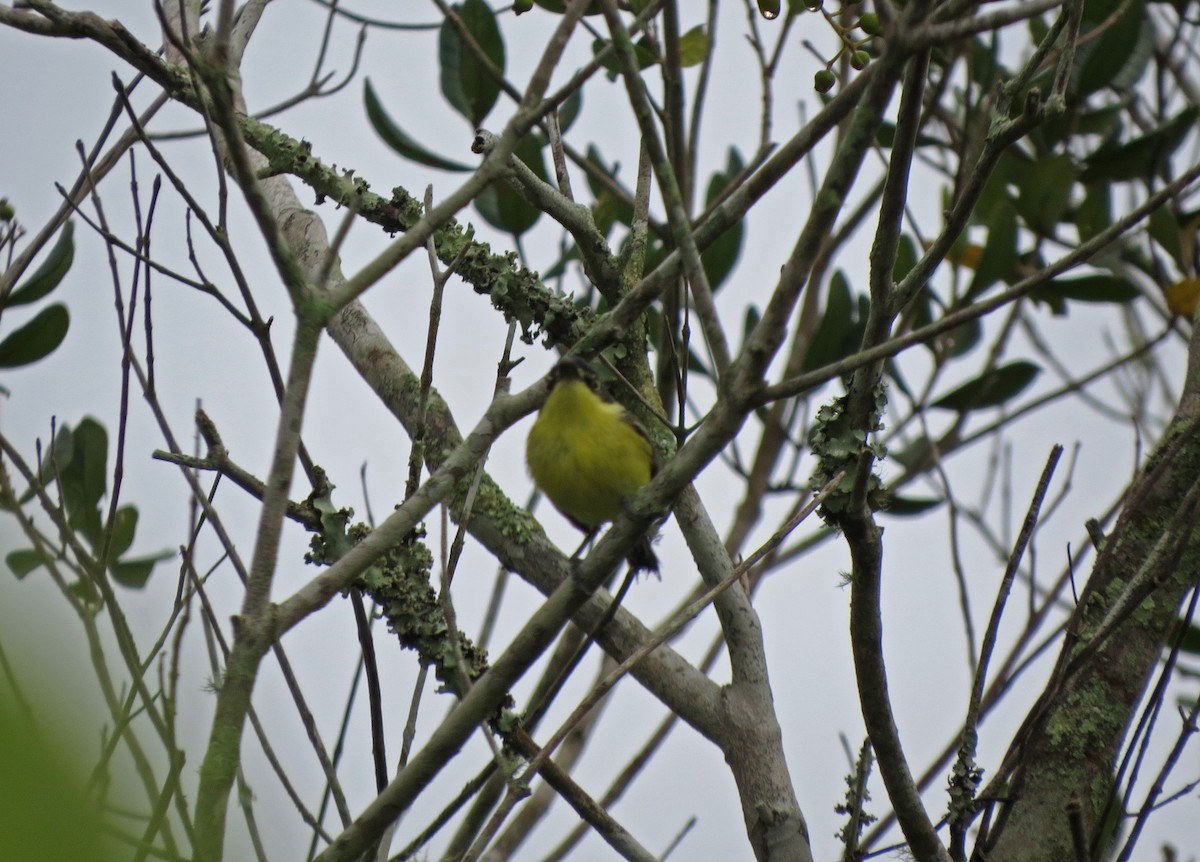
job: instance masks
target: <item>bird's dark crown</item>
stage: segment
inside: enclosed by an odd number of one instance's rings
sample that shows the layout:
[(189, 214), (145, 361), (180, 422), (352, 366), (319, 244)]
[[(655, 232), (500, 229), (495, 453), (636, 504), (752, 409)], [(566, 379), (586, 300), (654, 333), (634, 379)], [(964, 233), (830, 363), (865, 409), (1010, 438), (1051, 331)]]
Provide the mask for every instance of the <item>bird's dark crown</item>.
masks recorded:
[(551, 372), (554, 382), (573, 379), (580, 380), (593, 387), (598, 378), (594, 369), (588, 361), (580, 357), (574, 356), (567, 356), (557, 363)]

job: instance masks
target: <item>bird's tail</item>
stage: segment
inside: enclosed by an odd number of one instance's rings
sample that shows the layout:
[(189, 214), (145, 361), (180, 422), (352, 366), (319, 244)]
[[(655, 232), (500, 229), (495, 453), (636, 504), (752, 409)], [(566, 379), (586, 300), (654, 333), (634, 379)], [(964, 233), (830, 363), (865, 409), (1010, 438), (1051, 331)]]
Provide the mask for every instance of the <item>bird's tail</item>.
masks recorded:
[(652, 548), (650, 536), (646, 535), (640, 538), (627, 557), (627, 561), (635, 574), (645, 571), (652, 572), (657, 576), (659, 572), (659, 562)]

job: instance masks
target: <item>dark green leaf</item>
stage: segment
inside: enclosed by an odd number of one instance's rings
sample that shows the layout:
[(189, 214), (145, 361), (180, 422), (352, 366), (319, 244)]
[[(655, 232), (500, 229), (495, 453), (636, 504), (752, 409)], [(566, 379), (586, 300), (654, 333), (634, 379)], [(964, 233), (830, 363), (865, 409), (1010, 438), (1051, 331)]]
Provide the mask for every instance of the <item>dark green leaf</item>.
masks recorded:
[[(542, 212), (505, 181), (496, 181), (477, 197), (475, 204), (482, 217), (491, 225), (518, 237), (535, 224)], [(514, 153), (544, 182), (547, 178), (545, 163), (536, 137), (527, 134), (516, 146)]]
[(903, 377), (898, 364), (892, 358), (885, 361), (885, 372), (892, 381), (895, 387), (908, 398), (912, 399), (914, 396)]
[[(1084, 6), (1080, 45), (1076, 55), (1070, 86), (1072, 93), (1081, 97), (1106, 87), (1125, 90), (1140, 79), (1152, 54), (1154, 27), (1146, 16), (1144, 0), (1125, 2), (1121, 0), (1089, 0)], [(1088, 38), (1088, 34), (1097, 27), (1104, 28), (1097, 38)], [(1119, 10), (1120, 14), (1114, 21), (1110, 17)]]
[(894, 282), (900, 282), (914, 267), (919, 257), (916, 249), (916, 245), (912, 237), (903, 233), (899, 238), (896, 257), (892, 272), (892, 278)]
[[(1111, 225), (1113, 221), (1111, 207), (1110, 184), (1097, 184), (1088, 187), (1083, 201), (1076, 210), (1074, 219), (1081, 243), (1091, 239)], [(1154, 212), (1164, 211), (1163, 207)], [(1151, 222), (1155, 214), (1151, 213)]]
[[(896, 127), (894, 122), (884, 121), (876, 134), (876, 143), (880, 148), (889, 149), (894, 145)], [(944, 146), (944, 141), (933, 135), (918, 131), (916, 142), (917, 147)]]
[(31, 364), (43, 358), (56, 349), (63, 340), (69, 328), (69, 313), (64, 305), (56, 303), (46, 307), (27, 323), (0, 341), (0, 368), (13, 368)]
[(127, 551), (134, 541), (139, 514), (136, 507), (132, 505), (126, 505), (118, 508), (114, 515), (112, 526), (112, 535), (108, 552), (108, 560), (117, 560)]
[(469, 166), (446, 159), (424, 148), (405, 133), (387, 114), (375, 93), (369, 79), (365, 79), (364, 88), (364, 99), (367, 116), (372, 126), (383, 141), (396, 152), (412, 161), (428, 166), (448, 171), (465, 172), (473, 170)]
[[(644, 36), (634, 44), (634, 55), (639, 70), (647, 68), (658, 63), (658, 57), (652, 47), (652, 43)], [(601, 64), (608, 72), (608, 78), (613, 79), (620, 74), (621, 66), (615, 52), (610, 52), (601, 60)], [(602, 39), (595, 39), (592, 44), (593, 56), (597, 56), (611, 44), (610, 40)]]
[(988, 371), (960, 386), (932, 403), (932, 407), (964, 412), (1001, 405), (1022, 392), (1032, 383), (1041, 370), (1038, 366), (1028, 361), (1017, 361)]
[(589, 144), (585, 154), (585, 162), (593, 166), (593, 170), (585, 170), (585, 180), (593, 197), (599, 197), (608, 187), (606, 183), (597, 178), (594, 174), (599, 174), (609, 178), (615, 182), (620, 167), (619, 163), (615, 163), (610, 167), (601, 154), (595, 144)]
[(1070, 300), (1089, 303), (1104, 303), (1125, 304), (1137, 298), (1141, 295), (1137, 288), (1127, 280), (1110, 275), (1097, 274), (1071, 279), (1057, 279), (1034, 290), (1030, 295), (1031, 299), (1049, 304), (1057, 314), (1065, 301)]
[(1157, 174), (1168, 156), (1180, 145), (1200, 117), (1200, 106), (1190, 106), (1159, 127), (1146, 134), (1119, 145), (1103, 147), (1086, 160), (1086, 166), (1080, 177), (1080, 181), (1086, 184), (1105, 180), (1118, 181), (1145, 179)]
[(1002, 154), (988, 179), (971, 215), (971, 224), (988, 225), (996, 209), (1001, 206), (1012, 206), (1013, 190), (1019, 187), (1027, 178), (1032, 169), (1032, 165), (1028, 157), (1013, 148), (1009, 148)]
[(969, 301), (977, 297), (995, 283), (1009, 279), (1015, 270), (1017, 255), (1017, 224), (1015, 207), (1010, 202), (1006, 201), (997, 205), (989, 218), (987, 241), (964, 300)]
[(927, 437), (922, 436), (901, 450), (889, 449), (889, 457), (909, 471), (923, 470), (929, 464), (934, 453), (934, 446)]
[(927, 283), (916, 295), (910, 304), (904, 310), (905, 315), (909, 316), (909, 327), (916, 330), (933, 322), (933, 308), (935, 301), (941, 307), (941, 300)]
[(68, 221), (65, 225), (50, 253), (33, 275), (13, 290), (4, 304), (3, 308), (14, 307), (35, 301), (47, 295), (57, 287), (71, 267), (74, 255), (73, 234), (73, 222)]
[(108, 465), (107, 458), (107, 432), (103, 425), (91, 417), (85, 417), (74, 429), (75, 456), (72, 460), (70, 469), (79, 468), (85, 499), (88, 503), (100, 501), (106, 493)]
[(1032, 44), (1039, 44), (1045, 39), (1049, 31), (1049, 26), (1043, 19), (1037, 16), (1032, 16), (1028, 21), (1028, 27)]
[(563, 135), (569, 130), (579, 115), (582, 107), (582, 90), (576, 90), (569, 95), (558, 108), (558, 114), (560, 131)]
[[(538, 6), (557, 14), (563, 14), (565, 11), (565, 4), (564, 0), (535, 0)], [(602, 10), (597, 0), (592, 0), (584, 14), (586, 16), (601, 14)]]
[(22, 579), (31, 572), (43, 565), (42, 555), (33, 548), (16, 550), (9, 553), (5, 556), (6, 563), (18, 580)]
[(1186, 260), (1182, 242), (1182, 233), (1177, 215), (1174, 210), (1168, 207), (1160, 207), (1151, 212), (1148, 221), (1148, 232), (1158, 246), (1170, 256), (1180, 271), (1186, 272), (1190, 271), (1191, 262)]
[(1044, 236), (1054, 236), (1058, 225), (1070, 202), (1071, 191), (1080, 172), (1079, 168), (1069, 156), (1061, 154), (1043, 157), (1037, 161), (1031, 176), (1019, 186), (1016, 207), (1018, 213), (1028, 226)]
[(470, 37), (482, 51), (494, 69), (490, 69), (460, 32), (459, 27), (447, 16), (439, 31), (439, 55), (441, 70), (441, 89), (448, 102), (476, 128), (480, 126), (498, 99), (501, 87), (500, 79), (505, 69), (505, 48), (494, 14), (484, 0), (465, 0), (451, 8), (458, 16)]
[[(586, 181), (595, 201), (593, 208), (593, 216), (601, 233), (607, 236), (613, 225), (618, 222), (627, 226), (631, 224), (633, 212), (627, 198), (620, 198), (590, 172), (585, 172)], [(589, 145), (586, 154), (586, 161), (596, 167), (596, 172), (609, 177), (615, 182), (619, 165), (608, 167), (595, 145)]]
[(1168, 643), (1173, 644), (1178, 642), (1181, 652), (1195, 655), (1200, 654), (1200, 627), (1194, 624), (1188, 625), (1184, 628), (1184, 620), (1176, 620), (1173, 627)]
[(120, 561), (109, 566), (109, 570), (114, 580), (124, 586), (134, 589), (141, 589), (147, 581), (155, 564), (172, 557), (172, 553), (167, 552), (148, 557)]
[(861, 340), (861, 327), (856, 325), (854, 317), (854, 303), (849, 283), (842, 271), (836, 271), (831, 279), (824, 312), (805, 356), (804, 370), (807, 371), (822, 367), (843, 358), (851, 353), (858, 347)]
[(707, 365), (702, 361), (697, 353), (693, 349), (689, 348), (688, 353), (688, 360), (687, 367), (689, 374), (695, 374), (707, 379), (711, 379), (712, 375)]
[(883, 510), (883, 514), (904, 517), (909, 517), (919, 515), (937, 507), (944, 501), (939, 498), (910, 498), (893, 496), (888, 498), (887, 504)]
[(68, 592), (85, 604), (94, 605), (98, 605), (100, 601), (100, 596), (98, 590), (92, 582), (87, 580), (77, 580), (68, 586)]
[(592, 215), (597, 227), (601, 234), (607, 237), (615, 224), (619, 222), (628, 225), (632, 217), (632, 209), (607, 191), (598, 195), (592, 207)]
[(743, 324), (743, 344), (747, 341), (750, 335), (761, 319), (761, 312), (753, 303), (746, 305)]
[(980, 341), (982, 337), (982, 326), (978, 318), (976, 318), (950, 330), (944, 338), (949, 341), (948, 358), (958, 358), (970, 352)]
[[(74, 454), (74, 438), (70, 426), (64, 423), (57, 426), (52, 446), (44, 452), (37, 475), (44, 486), (51, 486), (58, 471), (66, 470)], [(19, 503), (23, 505), (35, 496), (36, 489), (32, 486), (19, 497)]]
[(1085, 111), (1081, 105), (1079, 110), (1064, 112), (1050, 116), (1031, 133), (1031, 140), (1035, 141), (1040, 156), (1047, 156), (1061, 150), (1064, 141), (1086, 135), (1095, 135), (1104, 142), (1115, 141), (1123, 130), (1124, 108), (1120, 104)]
[(548, 284), (551, 280), (559, 278), (565, 273), (568, 264), (582, 259), (576, 244), (572, 243), (554, 263), (541, 273), (542, 282)]
[[(729, 275), (740, 254), (744, 235), (744, 222), (738, 221), (723, 233), (702, 253), (701, 258), (711, 289), (715, 293)], [(731, 147), (728, 153), (726, 166), (724, 170), (713, 175), (709, 182), (706, 195), (706, 205), (711, 205), (717, 200), (733, 178), (742, 170), (744, 163), (736, 149)]]
[(971, 40), (968, 56), (970, 63), (970, 72), (971, 78), (982, 92), (989, 92), (994, 85), (997, 69), (997, 56), (998, 47), (993, 39), (990, 44), (978, 37)]

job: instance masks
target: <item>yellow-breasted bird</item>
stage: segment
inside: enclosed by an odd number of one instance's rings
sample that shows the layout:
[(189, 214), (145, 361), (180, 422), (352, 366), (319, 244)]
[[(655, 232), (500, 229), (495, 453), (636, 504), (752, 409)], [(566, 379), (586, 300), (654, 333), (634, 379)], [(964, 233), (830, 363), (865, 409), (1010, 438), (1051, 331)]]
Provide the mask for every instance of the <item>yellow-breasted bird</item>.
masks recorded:
[[(528, 436), (526, 450), (527, 466), (536, 485), (568, 520), (587, 534), (582, 549), (602, 525), (619, 517), (626, 502), (653, 477), (657, 467), (653, 446), (643, 429), (621, 405), (607, 398), (589, 364), (570, 356), (560, 361), (551, 372), (551, 390)], [(642, 537), (626, 559), (634, 570), (658, 571), (658, 563), (647, 536)]]

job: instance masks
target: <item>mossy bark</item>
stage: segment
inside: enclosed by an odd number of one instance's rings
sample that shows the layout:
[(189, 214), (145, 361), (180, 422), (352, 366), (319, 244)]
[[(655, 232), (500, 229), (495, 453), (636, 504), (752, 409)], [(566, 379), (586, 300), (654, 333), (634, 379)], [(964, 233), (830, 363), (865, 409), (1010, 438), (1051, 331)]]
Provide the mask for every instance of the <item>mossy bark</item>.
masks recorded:
[[(1143, 692), (1159, 660), (1182, 602), (1200, 574), (1200, 532), (1195, 529), (1200, 491), (1200, 337), (1193, 335), (1186, 383), (1179, 407), (1164, 437), (1130, 488), (1121, 517), (1104, 545), (1068, 626), (1066, 640), (1047, 688), (1014, 741), (999, 775), (1010, 777), (994, 824), (976, 849), (975, 858), (996, 862), (1049, 862), (1097, 857), (1110, 835), (1117, 800), (1112, 799), (1117, 756)], [(1087, 857), (1078, 855), (1071, 822), (1073, 818), (1088, 842)]]

